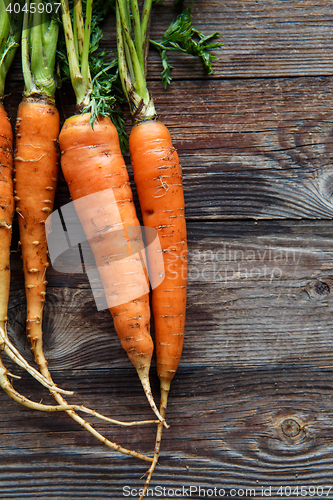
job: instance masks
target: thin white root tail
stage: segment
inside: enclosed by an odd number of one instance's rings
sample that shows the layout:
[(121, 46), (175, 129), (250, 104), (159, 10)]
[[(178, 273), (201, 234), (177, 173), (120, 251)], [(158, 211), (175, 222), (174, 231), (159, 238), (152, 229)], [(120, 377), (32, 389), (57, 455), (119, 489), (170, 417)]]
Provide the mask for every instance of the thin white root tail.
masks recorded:
[[(157, 429), (155, 444), (153, 461), (147, 472), (147, 476), (143, 491), (139, 499), (139, 500), (143, 500), (148, 488), (153, 474), (159, 458), (160, 449), (162, 437), (163, 427), (163, 423), (159, 422)], [(160, 414), (165, 418), (167, 406), (167, 402), (170, 384), (168, 389), (166, 389), (161, 386), (161, 397), (160, 410)]]
[[(113, 450), (129, 456), (131, 456), (145, 461), (152, 462), (153, 458), (142, 454), (133, 450), (129, 450), (116, 443), (109, 440), (102, 435), (90, 424), (79, 415), (75, 411), (84, 411), (95, 416), (101, 416), (100, 414), (83, 406), (77, 406), (73, 409), (65, 410), (69, 416), (102, 443)], [(43, 376), (52, 384), (52, 379), (47, 364), (42, 347), (42, 343), (39, 342), (34, 345), (34, 352), (35, 358), (39, 360), (39, 368)], [(50, 390), (52, 396), (59, 405), (66, 405), (67, 403), (59, 392)], [(103, 416), (103, 420), (111, 421), (112, 419)], [(113, 419), (112, 423), (118, 422)], [(135, 425), (135, 422), (130, 424)]]
[(147, 456), (135, 451), (126, 449), (114, 442), (111, 442), (98, 432), (87, 422), (74, 412), (83, 409), (79, 406), (75, 405), (68, 405), (67, 403), (60, 394), (53, 391), (52, 394), (54, 398), (59, 404), (57, 405), (46, 405), (35, 402), (25, 397), (16, 391), (10, 382), (7, 375), (8, 373), (0, 357), (0, 385), (6, 394), (14, 401), (23, 405), (24, 406), (34, 410), (50, 412), (64, 411), (101, 442), (113, 450), (145, 461), (152, 462), (153, 458)]
[[(103, 415), (94, 410), (88, 408), (83, 405), (77, 405), (61, 404), (56, 406), (52, 405), (47, 405), (35, 402), (30, 400), (16, 391), (8, 379), (8, 375), (19, 380), (21, 377), (11, 373), (5, 368), (0, 359), (0, 385), (3, 389), (12, 399), (21, 404), (34, 410), (50, 412), (70, 410), (83, 412), (110, 423), (116, 425), (127, 427), (138, 425), (142, 425), (155, 424), (159, 422), (158, 420), (150, 420), (125, 422), (110, 418)], [(19, 366), (23, 368), (38, 381), (52, 392), (56, 392), (71, 395), (75, 392), (61, 389), (50, 381), (37, 370), (30, 365), (24, 358), (10, 341), (5, 331), (0, 326), (0, 347), (9, 358)]]
[(137, 421), (125, 422), (110, 418), (103, 415), (97, 412), (82, 405), (75, 407), (76, 412), (77, 411), (81, 411), (85, 413), (89, 414), (112, 424), (127, 427), (139, 425), (158, 424), (160, 420), (149, 420)]
[(139, 375), (144, 391), (152, 409), (159, 420), (167, 429), (170, 427), (166, 422), (160, 411), (158, 409), (153, 398), (150, 385), (149, 378), (147, 375), (143, 374), (141, 376), (140, 372)]
[(61, 393), (71, 395), (73, 394), (73, 391), (67, 391), (60, 388), (56, 386), (53, 382), (51, 383), (37, 370), (30, 365), (24, 358), (10, 341), (5, 331), (0, 327), (0, 347), (7, 356), (14, 362), (19, 366), (24, 369), (33, 377), (44, 386), (50, 390), (55, 390)]
[(71, 410), (75, 408), (75, 406), (66, 404), (56, 405), (47, 405), (40, 403), (35, 402), (25, 397), (16, 391), (10, 382), (7, 375), (9, 373), (3, 364), (0, 357), (0, 385), (4, 391), (10, 398), (19, 403), (29, 408), (34, 410), (50, 412)]

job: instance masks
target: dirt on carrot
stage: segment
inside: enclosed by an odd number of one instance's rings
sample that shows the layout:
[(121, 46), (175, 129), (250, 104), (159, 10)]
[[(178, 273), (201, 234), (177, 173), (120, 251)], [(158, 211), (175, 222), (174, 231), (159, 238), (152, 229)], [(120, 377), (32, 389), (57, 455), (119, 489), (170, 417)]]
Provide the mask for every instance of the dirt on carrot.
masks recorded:
[(16, 124), (16, 139), (14, 192), (18, 217), (26, 291), (27, 309), (27, 335), (35, 356), (36, 362), (42, 374), (47, 363), (43, 354), (42, 323), (47, 281), (46, 276), (46, 270), (49, 265), (47, 254), (47, 243), (45, 231), (45, 221), (53, 209), (56, 188), (57, 184), (59, 155), (57, 141), (60, 125), (58, 111), (52, 103), (44, 99), (24, 98), (18, 109)]
[[(132, 128), (129, 144), (132, 164), (144, 225), (153, 228), (158, 232), (164, 260), (165, 276), (163, 282), (152, 291), (152, 305), (154, 318), (157, 362), (157, 370), (161, 383), (161, 387), (167, 391), (178, 367), (183, 347), (185, 320), (187, 277), (187, 244), (182, 173), (177, 152), (172, 144), (169, 131), (159, 120), (148, 120), (137, 124)], [(154, 255), (150, 255), (148, 246), (148, 262), (154, 262)]]

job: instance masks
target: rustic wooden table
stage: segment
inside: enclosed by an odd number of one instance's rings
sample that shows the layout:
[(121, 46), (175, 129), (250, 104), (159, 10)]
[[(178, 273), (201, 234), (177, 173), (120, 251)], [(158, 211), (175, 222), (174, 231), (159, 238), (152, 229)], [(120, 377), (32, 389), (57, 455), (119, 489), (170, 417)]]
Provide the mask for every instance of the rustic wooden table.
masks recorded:
[[(328, 0), (236, 0), (216, 1), (195, 0), (192, 21), (206, 33), (219, 30), (224, 47), (216, 52), (215, 74), (208, 78), (194, 58), (170, 57), (175, 66), (172, 85), (165, 92), (159, 80), (159, 57), (151, 50), (149, 85), (164, 123), (169, 126), (183, 165), (189, 248), (189, 278), (186, 335), (182, 361), (172, 385), (168, 412), (169, 430), (164, 432), (160, 461), (151, 484), (150, 498), (193, 498), (231, 496), (281, 499), (291, 497), (333, 498), (333, 404), (332, 400), (333, 362), (333, 338), (331, 332), (333, 269), (332, 238), (333, 154), (333, 9)], [(135, 491), (144, 485), (146, 463), (109, 451), (64, 414), (47, 414), (26, 410), (0, 392), (0, 499), (73, 500), (136, 498)], [(105, 414), (120, 419), (152, 418), (137, 376), (115, 334), (109, 310), (97, 312), (86, 275), (59, 273), (50, 267), (44, 326), (46, 354), (53, 377), (61, 387), (75, 390), (79, 400)], [(22, 272), (16, 232), (13, 243), (12, 278), (8, 326), (10, 338), (29, 361), (33, 362), (25, 337), (25, 303)], [(121, 429), (90, 418), (100, 432), (120, 444), (149, 454), (153, 451), (155, 427)], [(7, 81), (6, 107), (13, 123), (23, 87), (18, 56)], [(23, 376), (14, 386), (30, 398), (51, 402), (46, 390), (3, 357), (8, 368)], [(155, 6), (151, 36), (157, 39), (176, 13), (170, 0)], [(67, 187), (61, 177), (56, 206), (69, 202)], [(104, 47), (115, 46), (111, 17), (106, 28)], [(158, 383), (154, 364), (151, 371), (152, 390), (158, 400)], [(71, 101), (71, 92), (65, 88), (63, 103)], [(61, 105), (62, 118), (72, 110)]]

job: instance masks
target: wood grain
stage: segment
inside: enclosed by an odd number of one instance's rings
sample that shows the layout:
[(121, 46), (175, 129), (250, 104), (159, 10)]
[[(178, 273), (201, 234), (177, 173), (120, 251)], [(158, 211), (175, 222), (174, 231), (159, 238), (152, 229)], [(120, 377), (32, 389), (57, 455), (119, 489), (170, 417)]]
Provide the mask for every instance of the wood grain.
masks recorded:
[[(330, 465), (330, 445), (328, 439), (332, 418), (330, 399), (332, 366), (330, 317), (332, 313), (332, 230), (330, 221), (287, 221), (231, 222), (189, 223), (190, 268), (186, 339), (181, 366), (173, 384), (169, 412), (171, 430), (165, 433), (160, 464), (152, 485), (173, 488), (193, 485), (198, 487), (247, 488), (312, 485)], [(67, 276), (50, 269), (45, 324), (45, 351), (56, 382), (66, 389), (75, 388), (77, 399), (105, 414), (121, 419), (151, 418), (138, 380), (116, 338), (108, 311), (96, 311), (87, 279), (83, 275)], [(70, 498), (84, 494), (84, 498), (113, 498), (122, 498), (124, 486), (139, 488), (146, 466), (105, 449), (63, 415), (45, 415), (27, 411), (1, 395), (1, 455), (6, 467), (0, 471), (0, 477), (5, 477), (4, 490), (10, 497), (12, 479), (23, 458), (39, 470), (43, 482), (32, 479), (24, 467), (20, 476), (22, 484), (38, 497)], [(96, 427), (110, 439), (147, 453), (152, 450), (154, 431), (151, 427), (136, 429), (116, 429), (99, 422)], [(24, 335), (24, 297), (21, 289), (12, 292), (8, 333), (28, 360), (29, 354)], [(30, 397), (49, 399), (46, 391), (41, 391), (37, 383), (24, 374), (23, 381), (15, 381), (15, 387)], [(13, 254), (14, 282), (19, 283), (19, 255)], [(153, 365), (152, 383), (154, 394), (158, 395), (158, 382)], [(17, 498), (25, 498), (23, 489), (15, 490)], [(98, 480), (98, 490), (85, 486)], [(20, 440), (20, 460), (14, 455)], [(7, 362), (15, 374), (21, 372)], [(330, 473), (326, 472), (325, 483), (329, 483)]]
[[(223, 47), (214, 52), (220, 59), (214, 64), (215, 78), (247, 78), (258, 77), (327, 76), (332, 74), (333, 62), (332, 56), (333, 42), (331, 30), (331, 6), (326, 0), (305, 0), (301, 2), (293, 0), (265, 0), (259, 2), (255, 0), (244, 0), (210, 1), (196, 0), (192, 8), (193, 24), (205, 33), (219, 32)], [(185, 80), (205, 77), (200, 63), (195, 61), (190, 56), (186, 59), (182, 58), (180, 63), (178, 55), (171, 55), (170, 59), (174, 66), (173, 77), (178, 80)], [(167, 0), (157, 6), (152, 24), (151, 38), (159, 40), (170, 22), (176, 18), (177, 9), (171, 10), (172, 0)], [(156, 73), (162, 70), (157, 56), (151, 51), (150, 78), (156, 78)]]
[[(333, 341), (330, 322), (333, 304), (333, 275), (332, 224), (328, 221), (260, 222), (188, 223), (189, 261), (189, 283), (186, 334), (182, 364), (186, 366), (208, 366), (225, 363), (234, 366), (263, 366), (274, 364), (300, 362), (314, 366), (332, 363)], [(86, 275), (63, 273), (50, 269), (48, 273), (48, 291), (45, 313), (44, 339), (46, 355), (52, 370), (120, 367), (127, 368), (130, 364), (116, 337), (109, 310), (98, 311)], [(11, 290), (8, 331), (14, 342), (20, 340), (18, 346), (26, 358), (30, 356), (24, 333), (25, 303), (23, 288)], [(15, 255), (12, 265), (15, 283), (21, 272), (19, 258)]]
[[(188, 220), (202, 220), (236, 218), (332, 218), (333, 212), (332, 196), (333, 128), (333, 101), (331, 89), (333, 82), (331, 77), (319, 78), (273, 79), (258, 80), (210, 81), (199, 86), (196, 82), (176, 82), (165, 92), (159, 83), (151, 84), (151, 90), (162, 119), (169, 128), (175, 145), (179, 152), (184, 173), (186, 212)], [(61, 175), (55, 207), (65, 204), (69, 196), (67, 185)], [(177, 109), (168, 107), (168, 102), (177, 102)], [(127, 156), (127, 163), (131, 172), (130, 162)], [(13, 124), (16, 118), (11, 114)], [(127, 124), (130, 132), (130, 123), (128, 119)]]
[(170, 128), (175, 144), (179, 151), (183, 167), (187, 217), (191, 219), (259, 218), (316, 218), (332, 218), (332, 115), (330, 110), (332, 102), (331, 90), (332, 82), (330, 78), (303, 78), (297, 79), (235, 80), (231, 82), (209, 82), (200, 86), (183, 82), (172, 85), (167, 93), (162, 94), (157, 87), (153, 89), (157, 109), (167, 110), (167, 99), (178, 102), (177, 115), (173, 110), (162, 112), (162, 118)]
[[(332, 369), (310, 369), (299, 364), (273, 368), (268, 366), (261, 370), (229, 368), (216, 365), (209, 368), (181, 368), (174, 383), (169, 412), (170, 430), (164, 433), (163, 452), (151, 487), (179, 488), (194, 486), (203, 488), (236, 489), (254, 488), (259, 499), (262, 486), (272, 489), (275, 499), (279, 487), (298, 486), (316, 487), (329, 485), (332, 481), (332, 446), (330, 437), (333, 417), (330, 399), (332, 380)], [(1, 405), (5, 412), (10, 410), (12, 418), (9, 424), (2, 420), (2, 466), (0, 472), (2, 498), (83, 498), (87, 499), (106, 498), (123, 498), (123, 488), (127, 486), (137, 489), (142, 485), (141, 477), (147, 466), (133, 459), (116, 456), (94, 442), (62, 415), (33, 417), (22, 408), (14, 405), (6, 399)], [(119, 429), (111, 430), (99, 425), (105, 432), (124, 444), (146, 450), (153, 441), (153, 430), (129, 432)], [(104, 401), (109, 397), (113, 410), (122, 406), (114, 398), (114, 392), (104, 388), (105, 376), (111, 372), (94, 370), (93, 375), (88, 377), (97, 388), (102, 388)], [(133, 395), (132, 380), (128, 372), (112, 370), (112, 375), (123, 380), (122, 403), (127, 402), (129, 393)], [(21, 448), (18, 456), (11, 427), (24, 424), (20, 437)], [(87, 394), (81, 390), (90, 404), (96, 401), (97, 393)], [(65, 382), (74, 375), (65, 371), (59, 382)], [(133, 416), (142, 409), (135, 406)]]

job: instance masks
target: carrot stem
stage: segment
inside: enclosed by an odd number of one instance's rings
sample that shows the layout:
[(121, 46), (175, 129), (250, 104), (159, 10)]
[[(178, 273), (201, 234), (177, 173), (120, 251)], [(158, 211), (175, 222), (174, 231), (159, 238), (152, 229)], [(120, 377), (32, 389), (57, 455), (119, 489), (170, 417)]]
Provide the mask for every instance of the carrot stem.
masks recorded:
[(73, 32), (69, 8), (68, 0), (61, 0), (62, 14), (62, 21), (65, 33), (66, 33), (66, 42), (67, 54), (72, 85), (75, 93), (76, 97), (77, 106), (82, 106), (86, 105), (87, 94), (89, 96), (89, 89), (85, 88), (82, 74), (81, 74), (79, 62), (76, 48), (75, 44), (75, 40)]
[(0, 17), (0, 98), (3, 98), (5, 87), (5, 80), (19, 44), (22, 20), (21, 14), (9, 14), (6, 9), (10, 4), (11, 0), (0, 0), (0, 12), (2, 13)]
[[(126, 0), (117, 0), (117, 7), (116, 11), (117, 21), (117, 44), (119, 67), (119, 73), (125, 95), (129, 103), (133, 120), (138, 121), (157, 118), (157, 115), (153, 101), (148, 91), (145, 76), (145, 54), (141, 46), (139, 50), (143, 57), (139, 57), (136, 46), (131, 37), (131, 33), (126, 14)], [(151, 11), (148, 4), (145, 16)]]
[[(82, 50), (81, 59), (81, 72), (83, 79), (83, 83), (86, 88), (91, 88), (91, 82), (89, 68), (89, 54), (90, 38), (91, 30), (92, 8), (93, 0), (87, 0), (86, 7), (86, 14), (84, 32), (83, 46)], [(78, 4), (82, 0), (77, 0)]]
[(120, 16), (122, 27), (124, 35), (124, 45), (126, 44), (128, 48), (131, 60), (131, 63), (133, 66), (135, 82), (134, 86), (135, 90), (145, 104), (148, 104), (150, 99), (145, 80), (143, 64), (144, 64), (143, 57), (141, 61), (139, 56), (137, 52), (136, 46), (133, 41), (131, 37), (130, 29), (126, 20), (126, 16), (125, 5), (124, 0), (117, 0), (119, 16)]
[[(22, 67), (25, 85), (25, 89), (30, 93), (36, 92), (37, 88), (34, 82), (31, 71), (30, 65), (29, 42), (29, 15), (27, 10), (24, 14), (22, 33), (21, 45)], [(27, 7), (29, 10), (30, 4), (30, 0), (27, 0)]]
[(142, 36), (140, 22), (140, 16), (138, 4), (137, 0), (131, 0), (132, 19), (134, 31), (134, 42), (136, 50), (141, 67), (145, 66), (144, 65), (144, 54), (142, 42)]
[(48, 19), (38, 11), (39, 5), (43, 5), (43, 1), (39, 0), (36, 4), (36, 11), (32, 23), (29, 22), (29, 4), (29, 0), (27, 2), (28, 8), (24, 14), (22, 37), (22, 67), (25, 84), (24, 95), (28, 96), (41, 93), (53, 101), (56, 85), (54, 74), (54, 68), (59, 27), (57, 21)]
[(147, 69), (148, 50), (149, 46), (149, 32), (150, 20), (151, 14), (152, 0), (145, 0), (142, 13), (141, 20), (141, 34), (143, 46), (144, 58), (144, 71), (146, 75)]
[(74, 39), (76, 50), (77, 57), (80, 58), (83, 50), (84, 30), (83, 16), (82, 7), (82, 1), (75, 1), (74, 4), (73, 28)]
[(8, 0), (7, 2), (4, 0), (0, 0), (0, 11), (5, 14), (3, 14), (0, 18), (0, 46), (2, 45), (4, 40), (7, 38), (10, 26), (10, 18), (8, 14), (7, 13), (6, 9), (8, 6)]
[(119, 72), (121, 80), (123, 85), (123, 89), (126, 96), (127, 100), (129, 100), (129, 92), (131, 84), (131, 80), (130, 73), (132, 73), (132, 78), (134, 78), (134, 75), (132, 71), (132, 66), (128, 66), (130, 65), (125, 62), (130, 59), (125, 55), (125, 46), (123, 38), (123, 32), (122, 24), (120, 16), (118, 2), (116, 5), (116, 22), (117, 42), (118, 60)]

